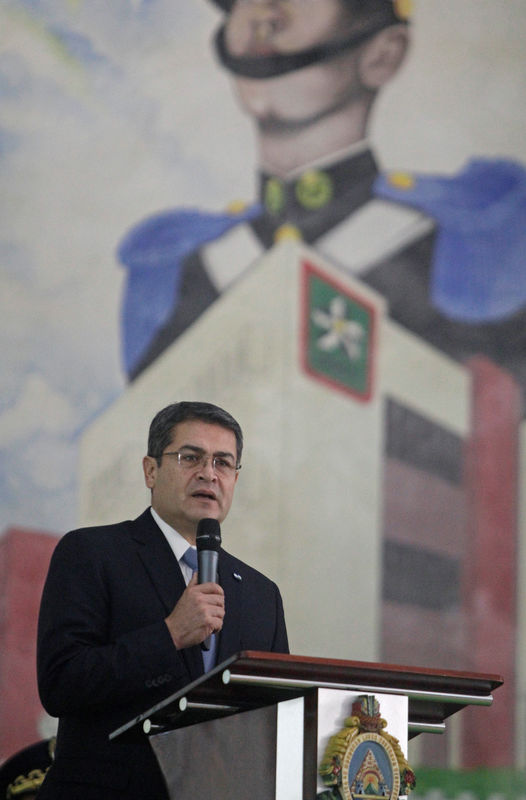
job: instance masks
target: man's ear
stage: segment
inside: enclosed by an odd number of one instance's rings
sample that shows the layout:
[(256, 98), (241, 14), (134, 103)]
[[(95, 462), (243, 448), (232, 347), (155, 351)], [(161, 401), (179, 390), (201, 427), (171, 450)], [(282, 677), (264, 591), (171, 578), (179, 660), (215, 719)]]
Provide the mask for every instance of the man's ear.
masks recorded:
[(142, 463), (146, 487), (152, 490), (155, 485), (157, 470), (157, 462), (155, 458), (149, 456), (145, 456)]
[(408, 26), (400, 24), (385, 28), (375, 35), (368, 43), (363, 46), (358, 63), (358, 68), (361, 81), (364, 87), (373, 91), (379, 89), (392, 78), (402, 63), (407, 52), (409, 41), (409, 35)]

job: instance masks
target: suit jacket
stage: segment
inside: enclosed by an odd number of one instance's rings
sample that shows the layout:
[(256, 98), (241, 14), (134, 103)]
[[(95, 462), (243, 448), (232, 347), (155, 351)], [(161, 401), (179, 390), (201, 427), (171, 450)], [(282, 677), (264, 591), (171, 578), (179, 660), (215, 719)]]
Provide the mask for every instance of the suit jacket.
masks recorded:
[[(55, 548), (43, 594), (39, 619), (37, 658), (39, 691), (43, 705), (51, 715), (60, 717), (52, 781), (102, 786), (107, 791), (123, 791), (128, 799), (149, 797), (139, 785), (139, 775), (153, 786), (161, 774), (146, 737), (138, 732), (110, 742), (107, 734), (204, 673), (200, 646), (176, 650), (164, 621), (185, 589), (185, 582), (174, 554), (148, 509), (138, 519), (108, 526), (76, 530), (65, 535)], [(255, 570), (221, 549), (218, 561), (218, 580), (225, 593), (225, 620), (218, 642), (217, 663), (237, 652), (248, 649), (281, 652), (289, 652), (281, 597), (277, 585)], [(54, 797), (42, 790), (42, 796)]]

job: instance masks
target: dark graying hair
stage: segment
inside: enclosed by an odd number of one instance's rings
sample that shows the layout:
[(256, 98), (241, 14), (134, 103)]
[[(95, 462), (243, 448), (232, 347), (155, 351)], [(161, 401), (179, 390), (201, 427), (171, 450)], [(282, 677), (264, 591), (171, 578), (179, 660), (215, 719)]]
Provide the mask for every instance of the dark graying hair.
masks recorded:
[(240, 465), (243, 446), (243, 436), (241, 428), (237, 421), (226, 411), (219, 407), (210, 403), (194, 401), (182, 401), (169, 405), (158, 412), (153, 419), (150, 426), (148, 440), (148, 456), (155, 457), (159, 466), (161, 462), (161, 456), (166, 447), (171, 443), (174, 433), (173, 429), (178, 424), (190, 420), (197, 420), (212, 424), (219, 425), (233, 432), (236, 440), (236, 456), (237, 464)]

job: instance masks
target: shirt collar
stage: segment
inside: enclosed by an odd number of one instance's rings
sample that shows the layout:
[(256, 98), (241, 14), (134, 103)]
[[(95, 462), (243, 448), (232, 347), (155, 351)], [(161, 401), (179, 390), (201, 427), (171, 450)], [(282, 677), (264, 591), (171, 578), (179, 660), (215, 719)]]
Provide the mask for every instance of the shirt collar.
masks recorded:
[(362, 139), (349, 146), (340, 149), (303, 165), (294, 169), (282, 176), (284, 181), (294, 181), (303, 174), (308, 171), (322, 169), (329, 169), (333, 166), (366, 152), (370, 149), (370, 141), (367, 139)]
[(182, 558), (184, 554), (190, 545), (188, 541), (173, 528), (164, 521), (154, 509), (150, 507), (151, 513), (155, 521), (165, 536), (178, 561)]

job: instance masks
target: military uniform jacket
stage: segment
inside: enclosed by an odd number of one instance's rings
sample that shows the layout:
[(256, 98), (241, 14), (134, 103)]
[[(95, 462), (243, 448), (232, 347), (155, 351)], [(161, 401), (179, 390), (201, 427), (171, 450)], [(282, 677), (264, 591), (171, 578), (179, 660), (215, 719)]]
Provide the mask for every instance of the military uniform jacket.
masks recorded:
[(379, 174), (372, 153), (366, 149), (321, 170), (309, 170), (289, 182), (263, 173), (260, 177), (260, 202), (237, 214), (204, 214), (188, 210), (166, 212), (147, 219), (130, 232), (119, 248), (119, 258), (128, 270), (123, 315), (123, 348), (126, 372), (132, 380), (147, 367), (223, 293), (264, 250), (272, 246), (282, 227), (294, 228), (303, 240), (343, 270), (366, 283), (387, 299), (390, 317), (433, 346), (460, 361), (481, 353), (507, 368), (526, 390), (526, 270), (523, 263), (526, 246), (526, 168), (508, 159), (473, 159), (456, 175)]

